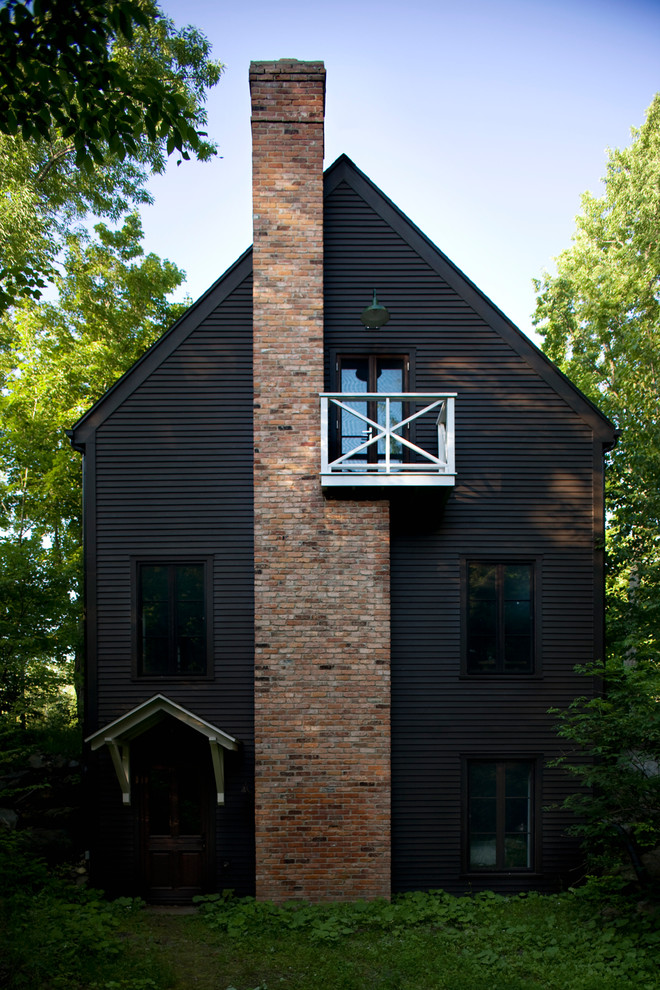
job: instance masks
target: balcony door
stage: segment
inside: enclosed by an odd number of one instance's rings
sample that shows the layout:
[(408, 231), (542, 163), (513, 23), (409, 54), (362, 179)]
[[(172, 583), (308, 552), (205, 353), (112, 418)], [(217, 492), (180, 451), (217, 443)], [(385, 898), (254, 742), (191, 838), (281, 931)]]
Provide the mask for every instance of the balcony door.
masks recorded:
[[(381, 426), (391, 426), (403, 419), (405, 414), (404, 403), (398, 399), (389, 402), (389, 424), (386, 424), (387, 408), (384, 396), (408, 391), (408, 358), (402, 355), (371, 355), (341, 355), (337, 361), (338, 391), (351, 394), (363, 393), (374, 395), (383, 394), (383, 400), (372, 398), (367, 400), (351, 399), (344, 404)], [(338, 456), (350, 453), (372, 438), (375, 430), (359, 416), (342, 409), (338, 414), (336, 429)], [(385, 460), (387, 438), (384, 437), (357, 453), (346, 462), (347, 468), (374, 464)], [(389, 438), (389, 452), (390, 462), (403, 463), (407, 448), (392, 434)]]

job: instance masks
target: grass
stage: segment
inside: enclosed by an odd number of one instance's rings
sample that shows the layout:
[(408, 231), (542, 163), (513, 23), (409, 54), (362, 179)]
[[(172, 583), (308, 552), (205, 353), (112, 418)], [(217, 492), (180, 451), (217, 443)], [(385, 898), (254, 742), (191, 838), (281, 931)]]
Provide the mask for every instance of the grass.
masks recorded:
[(223, 896), (202, 899), (195, 915), (179, 915), (146, 909), (140, 902), (124, 899), (108, 903), (95, 893), (48, 888), (28, 894), (24, 891), (5, 900), (0, 937), (0, 986), (12, 990), (208, 990), (422, 990), (622, 990), (659, 990), (660, 906), (589, 888), (554, 896), (533, 895), (505, 898), (489, 894), (455, 899), (442, 893), (405, 895), (396, 901), (318, 906), (300, 904), (281, 907)]

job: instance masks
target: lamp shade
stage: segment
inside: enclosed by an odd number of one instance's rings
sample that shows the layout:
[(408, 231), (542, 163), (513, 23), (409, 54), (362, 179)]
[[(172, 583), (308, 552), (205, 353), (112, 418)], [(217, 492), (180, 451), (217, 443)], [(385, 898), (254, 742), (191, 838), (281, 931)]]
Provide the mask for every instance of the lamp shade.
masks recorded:
[(378, 329), (387, 324), (390, 318), (390, 314), (386, 307), (378, 303), (376, 295), (376, 291), (374, 288), (373, 295), (373, 300), (371, 304), (362, 311), (360, 318), (362, 324), (368, 329)]

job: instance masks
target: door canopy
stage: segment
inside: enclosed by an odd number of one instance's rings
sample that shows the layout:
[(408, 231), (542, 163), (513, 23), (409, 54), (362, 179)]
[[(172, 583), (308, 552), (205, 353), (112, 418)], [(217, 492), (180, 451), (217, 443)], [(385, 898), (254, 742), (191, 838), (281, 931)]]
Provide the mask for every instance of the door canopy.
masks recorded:
[(109, 750), (122, 793), (123, 804), (130, 805), (131, 801), (130, 745), (133, 740), (167, 717), (172, 717), (207, 738), (210, 746), (215, 779), (218, 805), (224, 804), (224, 750), (238, 750), (239, 745), (235, 738), (162, 695), (158, 694), (86, 738), (93, 752), (106, 745)]

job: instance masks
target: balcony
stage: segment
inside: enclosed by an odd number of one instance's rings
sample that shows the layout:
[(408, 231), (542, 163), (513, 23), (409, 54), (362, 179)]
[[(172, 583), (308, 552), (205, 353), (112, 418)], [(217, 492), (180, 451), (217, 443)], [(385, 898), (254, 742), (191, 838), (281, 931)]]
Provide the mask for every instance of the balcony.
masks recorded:
[(321, 393), (321, 481), (323, 487), (388, 487), (453, 486), (455, 481), (454, 438), (454, 402), (456, 393), (344, 393)]

